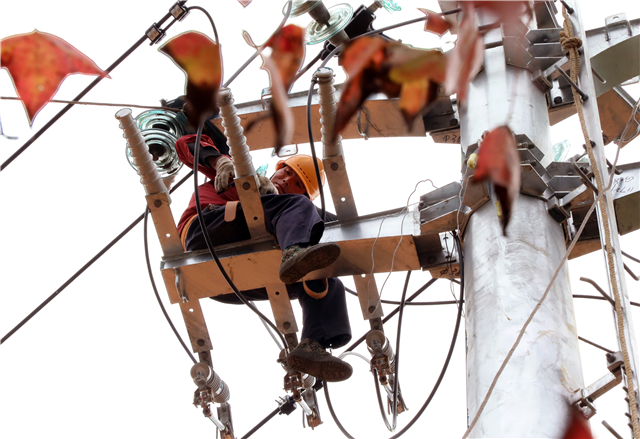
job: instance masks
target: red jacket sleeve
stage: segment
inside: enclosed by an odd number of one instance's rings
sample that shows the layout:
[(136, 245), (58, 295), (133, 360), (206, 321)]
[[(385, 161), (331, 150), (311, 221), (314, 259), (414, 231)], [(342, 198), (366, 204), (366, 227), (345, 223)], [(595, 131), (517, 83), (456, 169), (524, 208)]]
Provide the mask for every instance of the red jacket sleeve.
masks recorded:
[[(196, 141), (197, 134), (190, 134), (192, 135), (181, 136), (176, 143), (176, 148), (179, 159), (190, 168), (193, 169), (194, 161), (194, 157), (189, 148), (188, 143), (192, 143)], [(213, 148), (219, 152), (219, 151), (210, 137), (203, 134), (201, 137), (201, 146), (205, 148)], [(216, 172), (215, 170), (201, 165), (197, 169), (211, 180), (215, 180)]]

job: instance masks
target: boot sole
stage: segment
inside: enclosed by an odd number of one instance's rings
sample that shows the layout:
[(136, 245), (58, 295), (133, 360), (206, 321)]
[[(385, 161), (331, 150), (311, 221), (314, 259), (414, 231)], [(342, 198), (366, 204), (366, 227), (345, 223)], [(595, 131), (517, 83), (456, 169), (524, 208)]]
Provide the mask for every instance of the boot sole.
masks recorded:
[(319, 379), (329, 382), (338, 382), (343, 381), (351, 377), (352, 373), (352, 367), (347, 363), (335, 358), (328, 358), (320, 361), (298, 356), (288, 356), (288, 365), (293, 369), (300, 372), (306, 373)]
[(284, 263), (281, 267), (279, 275), (281, 281), (287, 284), (291, 284), (297, 282), (309, 272), (324, 268), (336, 261), (340, 254), (340, 246), (334, 243), (328, 243), (309, 247), (302, 252), (295, 260), (291, 260)]

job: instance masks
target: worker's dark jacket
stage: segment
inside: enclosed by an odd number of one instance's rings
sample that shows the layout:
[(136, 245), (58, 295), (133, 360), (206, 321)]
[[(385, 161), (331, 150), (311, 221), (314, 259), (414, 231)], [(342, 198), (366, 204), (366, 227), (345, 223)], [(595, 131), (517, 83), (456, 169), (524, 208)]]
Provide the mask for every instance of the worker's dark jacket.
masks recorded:
[[(313, 298), (305, 292), (302, 283), (286, 285), (290, 298), (299, 300), (303, 313), (303, 321), (302, 338), (310, 338), (318, 341), (325, 347), (339, 348), (349, 342), (351, 334), (346, 305), (344, 286), (338, 278), (328, 279), (329, 287), (326, 296), (320, 299)], [(325, 228), (317, 208), (306, 196), (297, 194), (269, 194), (261, 196), (265, 217), (265, 226), (268, 232), (274, 234), (282, 249), (295, 244), (313, 245), (318, 243)], [(224, 218), (226, 202), (239, 200), (236, 188), (232, 187), (220, 193), (215, 192), (214, 184), (216, 171), (207, 165), (207, 158), (222, 155), (208, 136), (202, 135), (201, 148), (199, 155), (199, 169), (211, 180), (199, 186), (200, 202), (207, 230), (214, 246), (250, 239), (250, 235), (240, 203), (233, 221), (226, 222)], [(195, 196), (192, 196), (189, 206), (180, 219), (178, 229), (186, 250), (190, 251), (207, 248), (199, 222), (196, 217)], [(195, 134), (179, 138), (176, 146), (179, 157), (188, 166), (193, 168), (195, 140)], [(243, 292), (249, 300), (268, 300), (266, 289), (260, 288)], [(242, 303), (234, 293), (212, 297), (212, 299), (227, 303)], [(315, 291), (323, 291), (324, 281), (308, 281), (307, 286)], [(336, 219), (335, 215), (327, 213), (327, 218), (331, 220)]]

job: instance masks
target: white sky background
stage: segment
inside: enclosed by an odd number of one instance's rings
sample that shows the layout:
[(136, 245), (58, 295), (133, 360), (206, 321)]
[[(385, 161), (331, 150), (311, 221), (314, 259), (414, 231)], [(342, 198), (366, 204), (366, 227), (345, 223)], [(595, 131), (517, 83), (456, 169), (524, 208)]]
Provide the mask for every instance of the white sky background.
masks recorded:
[[(214, 437), (214, 427), (191, 403), (195, 387), (188, 372), (192, 365), (161, 314), (149, 282), (144, 261), (142, 229), (140, 224), (0, 348), (0, 438), (67, 437)], [(4, 335), (144, 211), (144, 192), (124, 156), (125, 143), (114, 115), (118, 108), (76, 106), (0, 174), (0, 296), (0, 336)], [(11, 1), (1, 0), (0, 38), (37, 29), (60, 36), (105, 69), (166, 13), (173, 1)], [(234, 425), (239, 438), (276, 407), (274, 399), (283, 395), (283, 370), (275, 361), (279, 351), (257, 318), (246, 308), (202, 301), (214, 345), (213, 360), (216, 371), (230, 386)], [(417, 181), (430, 177), (438, 187), (459, 178), (459, 146), (435, 144), (428, 138), (344, 142), (352, 186), (361, 215), (403, 206)], [(455, 321), (455, 307), (407, 307), (404, 320), (400, 378), (409, 411), (398, 418), (400, 428), (416, 414), (430, 391), (442, 367)], [(160, 98), (172, 99), (184, 92), (184, 74), (165, 56), (145, 43), (83, 99), (87, 101), (157, 105)], [(263, 42), (281, 20), (281, 2), (256, 0), (245, 10), (235, 0), (188, 2), (209, 9), (220, 34), (227, 78), (253, 53), (241, 38), (241, 29), (248, 30), (256, 42)], [(404, 437), (460, 437), (466, 428), (464, 334), (461, 330), (449, 370), (429, 409)], [(349, 356), (355, 375), (347, 382), (331, 385), (332, 400), (343, 424), (356, 437), (389, 437), (378, 411), (367, 363)], [(21, 103), (2, 100), (0, 114), (6, 134), (20, 136), (16, 142), (0, 137), (0, 161), (6, 159), (63, 107), (59, 104), (48, 104), (30, 129)], [(616, 350), (611, 312), (604, 302), (575, 300), (579, 335)], [(301, 427), (302, 410), (273, 419), (253, 437), (341, 437), (319, 392), (323, 425), (313, 431)], [(597, 401), (599, 412), (591, 421), (596, 437), (612, 437), (599, 423), (605, 419), (627, 438), (624, 394), (619, 386)], [(586, 29), (603, 26), (605, 16), (625, 11), (629, 19), (640, 18), (639, 2), (609, 0), (582, 2)], [(573, 294), (597, 294), (592, 287), (577, 280), (586, 275), (606, 286), (603, 258), (598, 251), (569, 263)], [(269, 81), (256, 60), (231, 86), (237, 103), (257, 99)], [(438, 10), (437, 1), (401, 1), (402, 13), (377, 12), (376, 28), (420, 16), (416, 6)], [(590, 346), (580, 344), (585, 385), (606, 374), (604, 353)], [(160, 248), (150, 227), (150, 252), (160, 293), (171, 316), (186, 341), (187, 335), (178, 306), (170, 306), (159, 274)], [(419, 47), (433, 47), (452, 39), (423, 34), (421, 23), (387, 33)], [(575, 154), (583, 143), (576, 116), (552, 128), (553, 142), (570, 139)], [(169, 30), (169, 37), (191, 29), (212, 35), (208, 20), (197, 10)], [(74, 75), (65, 80), (55, 98), (71, 99), (95, 77)], [(355, 297), (348, 297), (354, 340), (368, 330)], [(438, 281), (420, 297), (424, 300), (450, 300), (449, 282)], [(173, 195), (173, 214), (178, 219), (192, 192), (190, 181)], [(405, 274), (393, 274), (382, 295), (387, 299), (399, 299)], [(622, 151), (619, 163), (640, 162), (638, 139)], [(621, 238), (622, 248), (640, 257), (640, 237), (635, 233)], [(0, 70), (0, 96), (16, 96), (8, 73)], [(409, 295), (429, 279), (429, 273), (413, 273)], [(255, 167), (269, 161), (271, 173), (276, 160), (264, 152), (254, 155)], [(640, 301), (640, 287), (627, 277), (631, 300)], [(397, 318), (384, 327), (395, 345)], [(294, 91), (309, 89), (309, 74), (296, 84)], [(432, 189), (429, 184), (422, 184), (413, 200)], [(308, 46), (307, 61), (317, 53), (318, 46)], [(338, 83), (345, 75), (333, 62)], [(309, 16), (293, 19), (296, 24), (307, 24)], [(267, 302), (259, 308), (271, 317)], [(638, 274), (640, 265), (625, 261)], [(611, 161), (614, 146), (607, 146)], [(367, 355), (364, 344), (357, 351)], [(634, 308), (636, 326), (640, 315)], [(353, 288), (351, 278), (344, 283)]]

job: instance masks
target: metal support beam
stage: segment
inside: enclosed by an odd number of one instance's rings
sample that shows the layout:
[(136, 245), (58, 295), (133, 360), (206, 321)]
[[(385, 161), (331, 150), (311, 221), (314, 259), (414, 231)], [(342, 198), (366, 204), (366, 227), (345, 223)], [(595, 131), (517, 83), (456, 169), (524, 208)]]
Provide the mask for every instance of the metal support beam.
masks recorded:
[[(622, 307), (624, 332), (634, 381), (633, 386), (636, 391), (640, 390), (638, 383), (638, 349), (633, 322), (631, 317), (629, 297), (624, 272), (622, 257), (620, 250), (619, 234), (615, 216), (614, 201), (611, 191), (607, 191), (604, 197), (606, 204), (607, 221), (611, 236), (611, 244), (613, 248), (613, 277), (610, 271), (606, 269), (609, 282), (610, 296), (614, 296), (612, 286), (614, 279), (620, 294), (620, 303)], [(595, 142), (594, 152), (596, 163), (602, 176), (603, 184), (607, 186), (609, 179), (609, 174), (602, 136), (598, 108), (595, 100), (591, 99), (583, 103), (585, 121), (591, 140)], [(592, 96), (596, 95), (588, 45), (583, 46), (584, 54), (581, 58), (581, 64), (579, 80), (586, 93)], [(579, 37), (583, 35), (581, 8), (577, 1), (568, 2), (578, 12), (571, 16), (575, 35)], [(596, 210), (598, 217), (598, 224), (603, 250), (605, 247), (605, 238), (603, 214), (599, 205)], [(639, 61), (638, 52), (628, 54), (637, 62)], [(609, 265), (605, 251), (605, 267)], [(614, 311), (614, 318), (617, 323), (617, 317)]]

